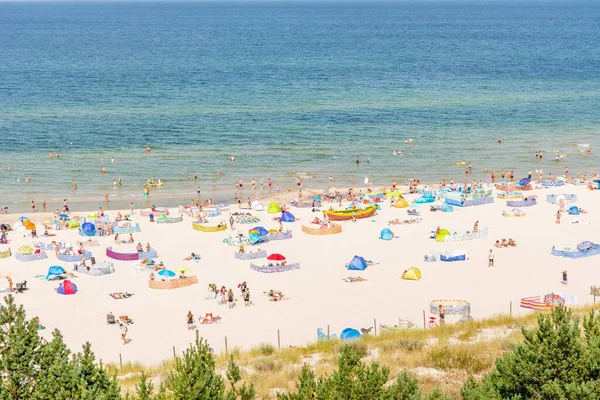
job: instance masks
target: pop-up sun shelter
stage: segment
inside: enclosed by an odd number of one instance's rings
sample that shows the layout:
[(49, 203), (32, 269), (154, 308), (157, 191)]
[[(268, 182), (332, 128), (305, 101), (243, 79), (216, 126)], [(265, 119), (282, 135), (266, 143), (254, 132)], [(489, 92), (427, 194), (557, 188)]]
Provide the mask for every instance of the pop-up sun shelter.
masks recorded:
[(294, 215), (287, 211), (286, 211), (282, 213), (281, 218), (280, 217), (281, 222), (294, 222), (295, 220), (295, 219)]
[(437, 235), (435, 236), (435, 240), (439, 242), (444, 242), (447, 235), (448, 236), (452, 234), (446, 229), (441, 229)]
[(94, 224), (89, 222), (86, 222), (81, 225), (81, 232), (86, 236), (95, 236), (96, 234), (96, 228)]
[(414, 267), (410, 267), (404, 274), (402, 278), (402, 279), (407, 280), (417, 280), (421, 279), (421, 274), (420, 270)]
[(347, 269), (350, 270), (357, 270), (361, 271), (366, 269), (367, 268), (367, 264), (364, 258), (359, 256), (355, 256), (348, 265)]
[(251, 209), (255, 211), (262, 211), (264, 210), (264, 206), (257, 200), (256, 200), (251, 203)]
[(271, 202), (269, 206), (267, 211), (269, 212), (267, 213), (277, 213), (281, 212), (281, 209), (278, 203), (276, 202)]
[(341, 340), (354, 340), (360, 338), (361, 335), (359, 331), (355, 329), (351, 328), (346, 328), (341, 332), (340, 337)]
[(65, 280), (57, 289), (57, 293), (63, 295), (70, 295), (75, 294), (78, 290), (76, 285), (70, 281), (69, 280)]
[(579, 215), (580, 213), (580, 211), (578, 207), (576, 206), (571, 206), (568, 210), (568, 214), (573, 215)]
[(51, 266), (48, 270), (48, 271), (47, 275), (45, 279), (48, 280), (52, 280), (66, 273), (66, 271), (63, 267), (59, 266)]
[(396, 202), (395, 207), (398, 208), (405, 208), (409, 207), (409, 205), (407, 201), (402, 197), (399, 197), (397, 201)]
[(380, 238), (383, 240), (389, 240), (393, 239), (393, 235), (392, 231), (388, 228), (384, 228), (381, 232), (380, 234)]

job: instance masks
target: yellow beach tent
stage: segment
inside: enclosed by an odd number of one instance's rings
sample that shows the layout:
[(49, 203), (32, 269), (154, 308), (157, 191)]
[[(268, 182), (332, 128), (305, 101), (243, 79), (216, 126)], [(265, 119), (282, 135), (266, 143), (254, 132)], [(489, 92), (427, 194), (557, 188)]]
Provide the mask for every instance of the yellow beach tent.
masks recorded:
[(396, 202), (395, 207), (398, 208), (405, 208), (409, 207), (409, 203), (402, 197), (400, 196)]
[(420, 270), (414, 267), (411, 267), (404, 273), (402, 279), (407, 280), (417, 280), (421, 279), (421, 274)]

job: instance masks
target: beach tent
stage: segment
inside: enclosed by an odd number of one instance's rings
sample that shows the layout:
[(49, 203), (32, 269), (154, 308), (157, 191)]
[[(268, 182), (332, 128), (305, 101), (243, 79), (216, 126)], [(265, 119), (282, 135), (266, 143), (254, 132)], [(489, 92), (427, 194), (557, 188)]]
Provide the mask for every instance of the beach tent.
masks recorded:
[(516, 185), (517, 186), (523, 187), (529, 185), (531, 181), (529, 178), (524, 178), (520, 180)]
[(96, 228), (94, 224), (89, 222), (86, 222), (81, 225), (81, 232), (87, 236), (94, 236), (96, 232)]
[(446, 229), (441, 229), (438, 234), (435, 238), (436, 241), (440, 242), (444, 242), (447, 235), (448, 236), (452, 234)]
[(583, 241), (577, 245), (577, 249), (580, 251), (587, 251), (592, 249), (596, 245), (590, 241)]
[(453, 206), (450, 205), (446, 203), (443, 203), (441, 206), (441, 211), (444, 212), (453, 212), (454, 210)]
[(409, 206), (409, 204), (403, 197), (399, 197), (395, 205), (396, 208), (405, 208)]
[(294, 222), (295, 220), (295, 219), (294, 215), (287, 211), (286, 211), (282, 213), (281, 218), (280, 217), (281, 222)]
[(397, 191), (392, 191), (385, 194), (386, 199), (387, 198), (396, 197), (401, 197), (402, 195), (402, 193), (401, 192), (396, 190)]
[(421, 274), (420, 270), (414, 267), (410, 267), (404, 274), (402, 278), (402, 279), (407, 280), (417, 280), (421, 279)]
[(63, 295), (70, 295), (75, 294), (78, 290), (77, 286), (69, 280), (65, 280), (57, 289), (57, 293)]
[(361, 335), (359, 331), (355, 329), (351, 328), (346, 328), (341, 332), (340, 337), (341, 340), (345, 340), (349, 341), (350, 340), (354, 340), (360, 338)]
[(256, 200), (251, 203), (251, 209), (255, 211), (262, 211), (264, 210), (264, 206), (257, 200)]
[(388, 228), (384, 228), (381, 232), (380, 234), (380, 238), (383, 240), (389, 240), (393, 239), (393, 235), (392, 231)]
[(47, 280), (51, 280), (66, 273), (66, 271), (63, 267), (59, 266), (51, 266), (48, 270), (48, 271), (47, 275), (45, 279)]
[(276, 202), (271, 202), (269, 206), (267, 211), (269, 212), (267, 213), (276, 213), (281, 212), (281, 210), (280, 205)]
[(580, 213), (580, 211), (578, 207), (576, 206), (571, 206), (568, 210), (568, 214), (573, 215), (579, 215)]
[(23, 220), (23, 224), (27, 230), (35, 230), (36, 228), (35, 224), (29, 220), (25, 220), (24, 222)]
[(354, 256), (354, 257), (348, 265), (347, 269), (350, 270), (357, 270), (361, 271), (366, 269), (367, 268), (367, 264), (364, 258), (359, 256)]

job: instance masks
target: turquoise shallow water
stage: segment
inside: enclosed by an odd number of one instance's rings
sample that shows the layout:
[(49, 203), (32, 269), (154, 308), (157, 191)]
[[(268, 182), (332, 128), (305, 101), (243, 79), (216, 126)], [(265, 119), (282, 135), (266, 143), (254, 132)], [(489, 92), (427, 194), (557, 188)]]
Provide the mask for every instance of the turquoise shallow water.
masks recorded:
[[(464, 175), (453, 163), (461, 158), (473, 162), (475, 177), (484, 178), (483, 168), (515, 170), (517, 177), (537, 167), (558, 175), (567, 164), (572, 171), (588, 171), (597, 167), (600, 126), (600, 5), (596, 2), (540, 2), (510, 3), (410, 2), (385, 3), (118, 3), (0, 4), (0, 157), (11, 172), (0, 171), (0, 205), (26, 209), (30, 201), (46, 199), (53, 208), (65, 195), (82, 206), (98, 206), (107, 190), (117, 206), (140, 201), (144, 179), (155, 174), (165, 182), (164, 188), (152, 192), (152, 202), (174, 205), (195, 196), (196, 182), (187, 180), (187, 174), (198, 170), (203, 194), (218, 198), (232, 198), (235, 180), (270, 179), (286, 188), (293, 186), (299, 173), (309, 187), (324, 187), (330, 174), (338, 186), (361, 184), (367, 175), (376, 185), (418, 177), (427, 183)], [(568, 156), (559, 166), (553, 160), (557, 151)], [(61, 153), (61, 160), (47, 160), (50, 149)], [(107, 175), (100, 174), (99, 156), (107, 162)], [(393, 149), (413, 153), (413, 157), (392, 156)], [(591, 144), (592, 156), (585, 155), (578, 144)], [(535, 150), (545, 150), (544, 162), (534, 159)], [(354, 165), (355, 155), (373, 162)], [(70, 192), (71, 179), (80, 185), (76, 194)], [(122, 188), (112, 189), (118, 176), (125, 182)], [(149, 144), (154, 149), (149, 156), (142, 149)], [(217, 192), (209, 194), (216, 179)], [(412, 136), (412, 145), (403, 141)]]

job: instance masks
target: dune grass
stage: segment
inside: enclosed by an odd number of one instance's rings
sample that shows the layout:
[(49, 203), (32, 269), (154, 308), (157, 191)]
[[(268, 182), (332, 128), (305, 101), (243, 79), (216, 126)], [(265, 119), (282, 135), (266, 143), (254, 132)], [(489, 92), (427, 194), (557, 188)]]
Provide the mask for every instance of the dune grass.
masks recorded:
[[(497, 316), (491, 318), (458, 325), (448, 325), (425, 330), (417, 329), (366, 335), (350, 343), (337, 340), (316, 341), (303, 347), (289, 347), (278, 351), (272, 344), (262, 343), (247, 351), (236, 348), (226, 354), (216, 355), (215, 360), (217, 370), (223, 372), (232, 356), (243, 372), (243, 380), (254, 384), (258, 398), (269, 399), (274, 397), (274, 391), (294, 389), (300, 369), (305, 362), (310, 366), (318, 377), (329, 375), (336, 369), (338, 358), (345, 344), (357, 348), (370, 361), (375, 361), (390, 368), (390, 379), (395, 379), (404, 369), (418, 376), (423, 391), (431, 391), (437, 388), (450, 395), (457, 396), (462, 385), (469, 375), (481, 376), (493, 368), (496, 358), (522, 340), (521, 328), (533, 328), (537, 323), (538, 313), (531, 313), (521, 317)], [(135, 385), (142, 370), (152, 379), (163, 381), (173, 367), (173, 359), (154, 366), (144, 366), (139, 363), (127, 363), (122, 366), (112, 364), (107, 366), (119, 379), (124, 391), (131, 390)], [(593, 307), (573, 309), (575, 315), (587, 314)]]

